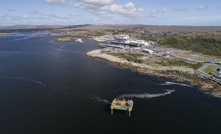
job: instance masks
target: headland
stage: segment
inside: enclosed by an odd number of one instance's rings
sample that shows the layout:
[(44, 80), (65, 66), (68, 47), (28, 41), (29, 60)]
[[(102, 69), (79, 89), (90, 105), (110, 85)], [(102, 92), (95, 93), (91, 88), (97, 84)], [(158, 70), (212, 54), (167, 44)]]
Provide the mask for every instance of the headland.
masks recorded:
[(215, 82), (207, 79), (203, 77), (201, 77), (197, 74), (197, 70), (189, 68), (181, 67), (165, 67), (157, 68), (153, 66), (147, 65), (143, 63), (137, 63), (131, 62), (125, 59), (120, 58), (116, 56), (111, 55), (104, 52), (100, 49), (98, 49), (86, 53), (86, 55), (91, 56), (89, 57), (97, 58), (108, 61), (110, 63), (118, 67), (123, 68), (130, 69), (137, 72), (147, 75), (158, 77), (163, 77), (173, 79), (174, 81), (181, 82), (186, 82), (190, 84), (192, 86), (194, 86), (198, 88), (202, 91), (213, 96), (221, 98), (221, 87)]
[(83, 43), (83, 42), (81, 38), (79, 38), (66, 37), (62, 38), (58, 38), (51, 41), (53, 43), (66, 42), (76, 42)]

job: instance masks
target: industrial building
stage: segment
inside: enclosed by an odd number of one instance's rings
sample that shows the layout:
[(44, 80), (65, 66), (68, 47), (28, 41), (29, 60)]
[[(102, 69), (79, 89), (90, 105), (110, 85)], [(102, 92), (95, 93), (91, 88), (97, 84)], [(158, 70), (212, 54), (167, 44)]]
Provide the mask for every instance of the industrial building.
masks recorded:
[(115, 35), (115, 38), (118, 39), (126, 40), (130, 38), (130, 36), (125, 34), (121, 34), (119, 35)]
[(141, 51), (151, 54), (155, 53), (154, 52), (154, 51), (149, 49), (144, 49)]
[(138, 44), (142, 46), (149, 46), (149, 42), (144, 40), (136, 40), (128, 39), (124, 42), (127, 44)]

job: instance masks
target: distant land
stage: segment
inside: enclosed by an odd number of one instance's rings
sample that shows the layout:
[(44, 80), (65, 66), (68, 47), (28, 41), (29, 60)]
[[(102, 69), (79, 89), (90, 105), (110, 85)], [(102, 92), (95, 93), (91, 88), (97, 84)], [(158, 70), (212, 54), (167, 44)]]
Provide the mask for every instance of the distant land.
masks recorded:
[(0, 33), (4, 33), (17, 32), (28, 32), (39, 31), (54, 30), (72, 29), (75, 28), (88, 26), (90, 24), (87, 24), (83, 25), (23, 25), (7, 26), (0, 26)]
[(196, 32), (194, 33), (201, 32), (199, 33), (203, 32), (206, 33), (206, 32), (210, 33), (211, 32), (220, 32), (221, 34), (221, 26), (172, 26), (150, 25), (106, 25), (97, 25), (86, 24), (82, 25), (25, 25), (5, 26), (0, 26), (0, 33), (19, 32), (24, 32), (41, 31), (50, 30), (48, 31), (55, 30), (87, 30), (91, 31), (106, 30), (111, 30), (118, 29), (116, 30), (123, 29), (130, 29), (144, 31), (148, 31), (154, 33), (160, 33), (169, 32), (173, 33), (190, 32)]

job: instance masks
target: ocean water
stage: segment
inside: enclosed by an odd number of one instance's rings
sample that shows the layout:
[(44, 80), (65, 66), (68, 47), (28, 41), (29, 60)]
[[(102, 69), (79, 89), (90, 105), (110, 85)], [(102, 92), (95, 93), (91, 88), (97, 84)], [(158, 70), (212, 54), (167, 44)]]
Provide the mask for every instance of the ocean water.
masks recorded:
[[(168, 79), (153, 77), (140, 74), (127, 69), (118, 68), (103, 60), (91, 58), (85, 55), (85, 52), (98, 48), (97, 43), (90, 39), (82, 37), (84, 42), (83, 44), (75, 43), (50, 43), (50, 41), (58, 37), (46, 37), (38, 36), (38, 33), (23, 34), (0, 37), (0, 134), (86, 134), (91, 133), (98, 134), (129, 133), (150, 134), (221, 134), (221, 99), (215, 98), (204, 94), (196, 88), (191, 86), (186, 83), (175, 83)], [(133, 99), (134, 101), (134, 107), (130, 119), (127, 112), (123, 111), (114, 111), (114, 115), (110, 115), (110, 103), (115, 97)]]

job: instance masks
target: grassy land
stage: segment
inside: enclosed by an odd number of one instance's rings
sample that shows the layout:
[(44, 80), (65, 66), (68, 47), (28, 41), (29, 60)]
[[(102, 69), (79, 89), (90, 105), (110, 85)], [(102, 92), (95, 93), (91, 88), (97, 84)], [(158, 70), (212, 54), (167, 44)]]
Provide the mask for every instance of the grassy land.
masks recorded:
[(158, 41), (158, 45), (160, 46), (167, 47), (176, 48), (184, 50), (191, 50), (197, 52), (204, 53), (202, 54), (217, 56), (221, 56), (221, 36), (220, 34), (214, 35), (216, 34), (204, 34), (202, 35), (180, 35), (162, 36), (141, 36), (140, 38), (144, 39), (148, 39)]
[(203, 70), (205, 71), (203, 72), (210, 73), (214, 70), (215, 66), (209, 66)]
[(155, 57), (149, 57), (149, 60), (145, 60), (139, 59), (145, 56), (141, 54), (125, 53), (118, 53), (108, 52), (104, 52), (110, 55), (117, 56), (117, 57), (125, 59), (131, 62), (139, 63), (143, 63), (149, 65), (159, 68), (162, 66), (167, 66), (184, 67), (189, 68), (196, 69), (200, 68), (202, 65), (201, 63), (193, 64), (182, 61), (176, 60), (167, 59)]
[(126, 53), (118, 53), (108, 52), (104, 52), (110, 55), (116, 56), (120, 58), (125, 59), (131, 62), (139, 63), (143, 63), (144, 61), (138, 58), (141, 58), (145, 55), (140, 54)]
[(73, 42), (77, 41), (77, 38), (65, 37), (63, 38), (58, 38), (51, 41), (52, 42), (54, 43), (59, 42)]
[(70, 31), (56, 33), (48, 34), (43, 34), (40, 36), (79, 36), (92, 37), (101, 36), (105, 35), (105, 32), (99, 31), (95, 31), (81, 30), (74, 30)]
[(174, 60), (161, 58), (155, 57), (150, 57), (151, 59), (155, 59), (158, 61), (154, 63), (156, 63), (162, 66), (171, 66), (180, 67), (184, 67), (188, 68), (197, 69), (203, 66), (202, 65), (201, 63), (193, 64), (189, 63), (179, 60)]

